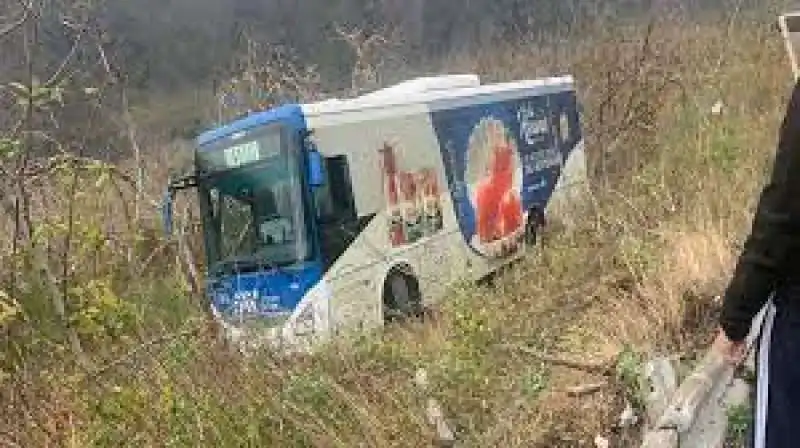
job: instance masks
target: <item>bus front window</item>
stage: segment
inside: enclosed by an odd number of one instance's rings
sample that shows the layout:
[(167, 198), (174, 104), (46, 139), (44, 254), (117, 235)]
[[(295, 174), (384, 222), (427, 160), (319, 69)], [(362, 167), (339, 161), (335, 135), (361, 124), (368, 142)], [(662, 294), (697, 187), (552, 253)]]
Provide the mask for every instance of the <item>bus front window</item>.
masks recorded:
[[(290, 265), (307, 260), (311, 254), (310, 249), (308, 227), (304, 214), (299, 152), (274, 135), (267, 135), (251, 140), (258, 144), (256, 152), (251, 155), (252, 160), (242, 162), (242, 157), (234, 161), (242, 163), (232, 169), (228, 163), (220, 167), (211, 167), (212, 163), (207, 163), (200, 183), (200, 193), (206, 200), (201, 202), (205, 219), (206, 239), (209, 245), (209, 260), (211, 271), (222, 274), (236, 270), (256, 270), (262, 267), (277, 267)], [(216, 154), (229, 148), (215, 148), (207, 155)], [(230, 161), (217, 154), (217, 160)]]

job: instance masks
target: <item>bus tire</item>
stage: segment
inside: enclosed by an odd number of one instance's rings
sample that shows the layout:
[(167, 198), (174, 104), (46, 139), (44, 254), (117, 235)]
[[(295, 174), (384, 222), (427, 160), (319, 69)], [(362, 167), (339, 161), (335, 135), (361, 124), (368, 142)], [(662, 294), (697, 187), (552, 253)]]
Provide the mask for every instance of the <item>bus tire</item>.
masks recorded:
[(537, 208), (532, 208), (529, 212), (525, 225), (524, 240), (525, 245), (532, 247), (535, 245), (540, 238), (541, 233), (544, 227), (545, 223), (544, 213)]
[(405, 273), (404, 269), (394, 268), (389, 274), (384, 282), (383, 297), (383, 314), (385, 323), (391, 323), (405, 320), (412, 317), (419, 317), (422, 313), (422, 304), (419, 284), (415, 277), (411, 274)]

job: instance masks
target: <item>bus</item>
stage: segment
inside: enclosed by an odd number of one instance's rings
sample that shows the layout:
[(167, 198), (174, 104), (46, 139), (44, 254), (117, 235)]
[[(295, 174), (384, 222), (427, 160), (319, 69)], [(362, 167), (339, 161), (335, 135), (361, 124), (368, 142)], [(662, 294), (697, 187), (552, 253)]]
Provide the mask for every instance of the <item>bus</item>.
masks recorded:
[(572, 75), (482, 85), (476, 74), (419, 77), (353, 99), (336, 99), (306, 104), (286, 104), (250, 114), (200, 134), (193, 149), (193, 173), (190, 179), (171, 181), (166, 192), (165, 220), (169, 221), (175, 191), (190, 187), (196, 189), (202, 224), (206, 261), (206, 291), (213, 314), (227, 334), (244, 343), (258, 341), (306, 350), (345, 331), (371, 329), (396, 319), (416, 315), (444, 298), (455, 282), (480, 279), (521, 257), (535, 243), (538, 233), (550, 220), (563, 218), (584, 196), (587, 176), (578, 100)]

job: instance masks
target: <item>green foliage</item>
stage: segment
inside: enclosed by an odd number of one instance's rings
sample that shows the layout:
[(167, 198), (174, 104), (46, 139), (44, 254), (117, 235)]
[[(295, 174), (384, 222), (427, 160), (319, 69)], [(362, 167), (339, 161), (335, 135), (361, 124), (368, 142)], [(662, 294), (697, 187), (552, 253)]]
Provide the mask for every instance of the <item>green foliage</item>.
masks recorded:
[(732, 447), (741, 447), (746, 446), (747, 439), (748, 427), (752, 419), (752, 410), (751, 406), (747, 404), (732, 406), (726, 410), (727, 426), (725, 446)]
[(17, 155), (21, 147), (21, 142), (17, 139), (13, 139), (0, 137), (0, 163), (5, 159), (9, 159)]
[(726, 126), (715, 126), (715, 132), (709, 145), (709, 161), (712, 165), (726, 174), (732, 175), (737, 166), (738, 159), (745, 149), (741, 144), (742, 140), (733, 124), (729, 124)]
[(528, 400), (534, 400), (547, 388), (549, 379), (549, 373), (545, 366), (541, 365), (536, 365), (532, 366), (529, 366), (522, 377), (521, 388), (524, 395)]
[(0, 329), (7, 327), (16, 321), (21, 315), (21, 308), (19, 303), (6, 292), (0, 289)]
[(76, 329), (81, 336), (94, 341), (101, 340), (106, 337), (117, 338), (129, 332), (138, 322), (136, 310), (132, 305), (122, 300), (113, 290), (109, 279), (91, 279), (86, 284), (72, 286), (68, 291), (71, 307), (74, 311), (70, 317), (72, 326)]
[(644, 402), (645, 395), (645, 390), (642, 383), (642, 375), (644, 363), (644, 358), (642, 354), (637, 352), (630, 347), (625, 347), (618, 357), (616, 368), (616, 373), (617, 379), (623, 387), (627, 396), (626, 397), (633, 406), (638, 409), (642, 409)]
[(40, 81), (35, 77), (30, 80), (31, 84), (26, 86), (19, 82), (12, 82), (6, 85), (7, 89), (12, 92), (15, 97), (17, 106), (24, 109), (30, 105), (38, 110), (47, 110), (52, 107), (64, 106), (64, 87), (56, 85), (41, 85)]
[(322, 372), (314, 371), (301, 372), (290, 377), (281, 393), (281, 399), (290, 402), (295, 403), (300, 406), (307, 409), (324, 409), (333, 410), (335, 405), (332, 388), (328, 380)]
[(490, 327), (486, 308), (481, 308), (473, 309), (465, 306), (457, 307), (454, 323), (455, 338), (462, 344), (467, 345), (475, 348), (486, 347), (491, 338), (492, 331)]

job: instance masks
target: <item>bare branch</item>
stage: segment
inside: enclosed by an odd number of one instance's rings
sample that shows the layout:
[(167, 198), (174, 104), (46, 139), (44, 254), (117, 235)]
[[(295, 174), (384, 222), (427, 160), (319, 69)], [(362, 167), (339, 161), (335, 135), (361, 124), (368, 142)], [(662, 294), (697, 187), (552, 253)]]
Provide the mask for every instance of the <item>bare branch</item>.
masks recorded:
[(0, 27), (0, 39), (8, 35), (23, 26), (31, 16), (33, 9), (33, 0), (30, 0), (27, 4), (23, 5), (23, 10), (18, 18), (11, 23)]
[(547, 364), (556, 365), (576, 370), (608, 376), (613, 374), (614, 367), (617, 361), (616, 357), (602, 362), (588, 362), (571, 360), (547, 354), (541, 353), (530, 347), (518, 345), (506, 344), (502, 345), (509, 350), (520, 352), (530, 356), (539, 361)]
[(77, 52), (80, 43), (83, 37), (83, 32), (76, 37), (68, 54), (62, 61), (58, 68), (44, 84), (45, 87), (51, 87), (69, 75), (65, 75), (67, 67)]

